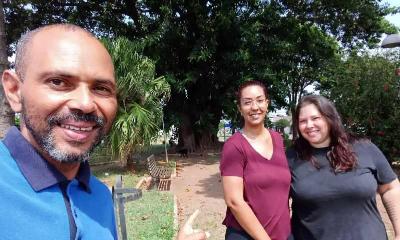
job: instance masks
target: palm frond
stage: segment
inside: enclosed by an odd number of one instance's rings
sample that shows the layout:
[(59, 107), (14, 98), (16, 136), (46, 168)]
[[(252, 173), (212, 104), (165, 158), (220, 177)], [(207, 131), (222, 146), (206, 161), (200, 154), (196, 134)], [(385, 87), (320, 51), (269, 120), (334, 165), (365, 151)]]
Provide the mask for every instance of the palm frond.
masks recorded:
[(164, 77), (155, 77), (155, 63), (150, 59), (142, 55), (143, 44), (139, 42), (134, 42), (124, 38), (118, 38), (113, 40), (107, 39), (103, 40), (104, 44), (109, 51), (113, 59), (117, 81), (119, 109), (111, 131), (109, 139), (111, 148), (113, 154), (124, 158), (137, 148), (149, 145), (156, 136), (160, 128), (162, 112), (161, 102), (168, 101), (170, 94), (170, 87)]

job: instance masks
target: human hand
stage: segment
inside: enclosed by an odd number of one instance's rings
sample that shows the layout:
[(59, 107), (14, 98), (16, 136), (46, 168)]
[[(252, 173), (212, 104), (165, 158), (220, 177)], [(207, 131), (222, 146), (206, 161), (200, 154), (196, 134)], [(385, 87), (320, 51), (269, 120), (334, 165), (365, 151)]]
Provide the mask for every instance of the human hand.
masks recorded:
[(177, 238), (176, 240), (206, 240), (210, 235), (210, 233), (199, 229), (193, 229), (192, 225), (195, 219), (198, 215), (200, 211), (197, 209), (189, 218), (185, 223), (178, 233)]

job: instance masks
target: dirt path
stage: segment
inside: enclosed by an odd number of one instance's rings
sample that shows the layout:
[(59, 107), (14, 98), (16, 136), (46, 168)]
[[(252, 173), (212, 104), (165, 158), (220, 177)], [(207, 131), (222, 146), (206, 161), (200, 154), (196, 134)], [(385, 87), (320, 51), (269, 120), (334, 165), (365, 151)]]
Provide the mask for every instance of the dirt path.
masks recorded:
[(189, 215), (197, 209), (201, 211), (195, 222), (195, 228), (205, 229), (211, 232), (210, 240), (219, 240), (224, 239), (225, 227), (222, 225), (222, 221), (225, 215), (226, 206), (224, 201), (222, 188), (220, 180), (219, 167), (219, 157), (215, 156), (202, 157), (190, 156), (190, 158), (181, 158), (177, 161), (178, 165), (177, 170), (177, 176), (172, 182), (171, 191), (177, 196), (178, 204), (179, 225), (181, 226), (182, 222), (187, 219)]
[[(172, 180), (171, 191), (177, 196), (178, 204), (179, 227), (187, 217), (197, 209), (202, 210), (195, 222), (195, 228), (205, 229), (211, 232), (210, 240), (219, 240), (224, 239), (225, 227), (221, 224), (225, 215), (226, 207), (223, 198), (223, 194), (219, 171), (219, 158), (216, 156), (201, 157), (191, 156), (188, 158), (181, 158), (177, 161), (178, 165), (177, 170), (177, 177)], [(395, 239), (390, 222), (378, 195), (377, 200), (379, 209), (388, 231), (389, 240)]]

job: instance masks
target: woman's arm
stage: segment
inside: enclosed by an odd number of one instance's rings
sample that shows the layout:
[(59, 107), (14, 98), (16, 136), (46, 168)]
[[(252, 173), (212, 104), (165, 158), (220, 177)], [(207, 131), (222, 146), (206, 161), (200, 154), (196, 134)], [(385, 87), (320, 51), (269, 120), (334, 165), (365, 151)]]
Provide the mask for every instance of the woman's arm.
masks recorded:
[(270, 240), (270, 238), (248, 204), (244, 201), (243, 194), (244, 189), (243, 182), (243, 178), (234, 176), (223, 176), (222, 179), (224, 194), (224, 198), (227, 205), (228, 206), (238, 222), (245, 231), (256, 240)]
[(378, 191), (381, 196), (383, 203), (388, 214), (394, 229), (395, 235), (395, 240), (400, 240), (400, 184), (398, 179), (396, 179), (391, 182), (386, 184), (380, 185), (379, 184)]

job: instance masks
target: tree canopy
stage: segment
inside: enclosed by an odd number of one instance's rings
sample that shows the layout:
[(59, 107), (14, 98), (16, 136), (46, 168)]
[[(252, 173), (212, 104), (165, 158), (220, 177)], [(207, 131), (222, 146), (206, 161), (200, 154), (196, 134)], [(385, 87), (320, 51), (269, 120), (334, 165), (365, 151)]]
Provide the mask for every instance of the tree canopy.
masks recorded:
[(239, 118), (235, 104), (235, 90), (240, 83), (248, 79), (256, 79), (264, 82), (268, 87), (273, 107), (293, 108), (297, 101), (305, 92), (306, 87), (323, 79), (324, 70), (331, 60), (337, 58), (343, 48), (350, 50), (365, 46), (374, 46), (383, 32), (389, 33), (397, 30), (383, 18), (388, 14), (398, 10), (382, 4), (380, 0), (317, 0), (309, 1), (277, 0), (189, 1), (185, 0), (159, 1), (152, 0), (134, 1), (121, 0), (113, 1), (35, 1), (5, 0), (4, 4), (6, 20), (7, 40), (9, 44), (14, 43), (20, 33), (43, 24), (63, 22), (75, 23), (86, 28), (101, 37), (124, 37), (130, 40), (139, 41), (143, 44), (143, 54), (154, 61), (156, 76), (164, 76), (171, 87), (171, 97), (164, 109), (167, 126), (177, 125), (179, 139), (181, 143), (192, 149), (214, 145), (219, 122), (222, 117), (232, 119), (233, 124), (237, 126)]
[(374, 55), (367, 53), (359, 54), (353, 53), (346, 59), (338, 61), (331, 69), (330, 77), (323, 81), (322, 88), (322, 92), (335, 102), (336, 107), (341, 114), (345, 125), (348, 130), (359, 137), (367, 137), (377, 144), (389, 159), (392, 160), (400, 154), (400, 132), (398, 125), (400, 118), (400, 76), (395, 76), (395, 69), (400, 63), (399, 59), (400, 53), (398, 50), (390, 53)]

